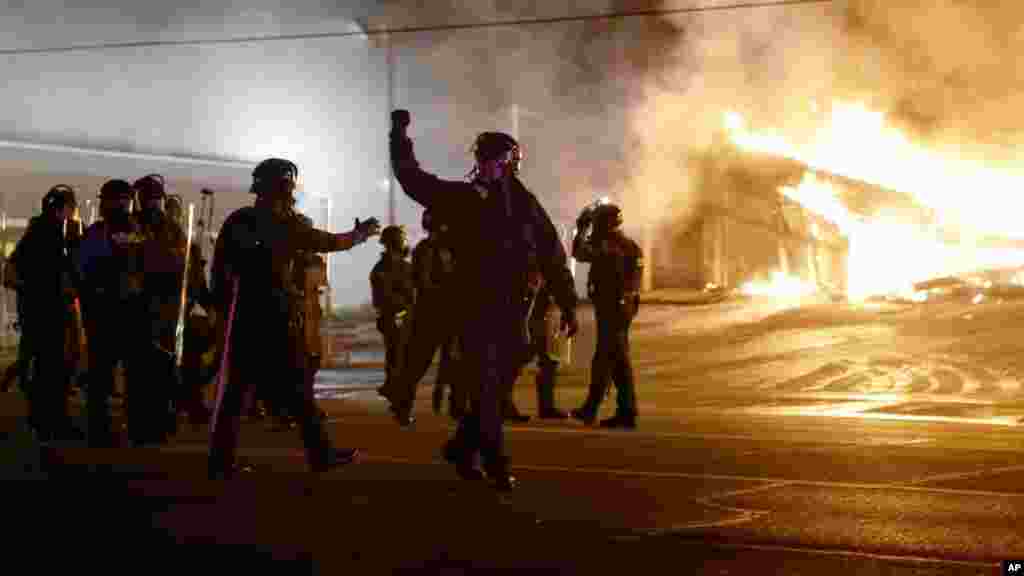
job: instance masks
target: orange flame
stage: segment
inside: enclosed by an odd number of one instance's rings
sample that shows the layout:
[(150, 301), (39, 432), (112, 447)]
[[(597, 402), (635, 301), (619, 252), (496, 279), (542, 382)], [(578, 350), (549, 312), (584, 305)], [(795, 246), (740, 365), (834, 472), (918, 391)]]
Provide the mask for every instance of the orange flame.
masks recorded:
[[(968, 163), (953, 164), (911, 142), (904, 134), (886, 124), (884, 115), (857, 104), (834, 102), (830, 124), (819, 131), (811, 146), (798, 147), (779, 134), (749, 132), (741, 115), (726, 111), (723, 123), (733, 142), (742, 149), (788, 158), (805, 166), (911, 194), (920, 205), (934, 209), (945, 221), (969, 224), (979, 230), (1011, 237), (1020, 233), (1018, 210), (1005, 205), (1017, 183), (1010, 175)], [(830, 184), (807, 171), (798, 186), (779, 188), (779, 192), (836, 225), (849, 240), (847, 294), (853, 301), (880, 294), (894, 294), (914, 298), (912, 284), (929, 278), (960, 274), (982, 268), (1009, 267), (1024, 265), (1024, 251), (981, 249), (968, 245), (951, 245), (939, 241), (933, 231), (895, 220), (871, 219), (850, 212)], [(773, 278), (773, 282), (755, 289), (776, 294), (792, 294), (792, 283)]]

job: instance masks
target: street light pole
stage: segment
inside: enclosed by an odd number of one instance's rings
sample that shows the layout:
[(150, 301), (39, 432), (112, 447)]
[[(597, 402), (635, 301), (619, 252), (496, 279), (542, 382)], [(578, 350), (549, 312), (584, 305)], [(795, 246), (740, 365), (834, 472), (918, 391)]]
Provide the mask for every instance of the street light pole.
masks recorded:
[[(388, 107), (387, 112), (389, 123), (391, 113), (395, 108), (395, 96), (394, 92), (395, 76), (395, 69), (393, 41), (389, 34), (386, 39), (387, 44), (386, 48), (387, 70)], [(389, 196), (388, 219), (389, 225), (396, 225), (396, 185), (394, 173), (389, 168)]]

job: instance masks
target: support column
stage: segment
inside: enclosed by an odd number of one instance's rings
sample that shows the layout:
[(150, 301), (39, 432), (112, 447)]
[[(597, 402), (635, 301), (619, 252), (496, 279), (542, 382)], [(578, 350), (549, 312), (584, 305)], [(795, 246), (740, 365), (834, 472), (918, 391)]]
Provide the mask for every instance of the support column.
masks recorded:
[[(387, 122), (390, 127), (390, 114), (395, 108), (395, 61), (393, 45), (393, 40), (389, 34), (385, 39), (386, 44), (387, 76), (388, 108), (387, 109)], [(397, 225), (396, 210), (396, 179), (389, 167), (389, 188), (388, 225)]]

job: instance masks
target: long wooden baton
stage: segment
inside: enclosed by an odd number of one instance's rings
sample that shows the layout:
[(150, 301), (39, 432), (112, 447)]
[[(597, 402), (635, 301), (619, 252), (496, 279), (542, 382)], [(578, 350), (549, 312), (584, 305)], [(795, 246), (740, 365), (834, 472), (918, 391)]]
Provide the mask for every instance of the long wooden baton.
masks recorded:
[(235, 315), (238, 296), (239, 281), (238, 276), (232, 276), (232, 298), (229, 306), (224, 333), (224, 339), (216, 386), (216, 392), (210, 428), (211, 442), (216, 428), (218, 414), (220, 413), (227, 383), (230, 363), (230, 346), (233, 322)]

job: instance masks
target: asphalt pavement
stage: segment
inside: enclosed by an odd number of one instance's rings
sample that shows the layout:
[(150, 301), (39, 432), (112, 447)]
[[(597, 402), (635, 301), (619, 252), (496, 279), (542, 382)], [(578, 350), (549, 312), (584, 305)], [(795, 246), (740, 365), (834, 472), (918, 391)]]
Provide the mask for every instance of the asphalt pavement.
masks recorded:
[[(184, 427), (171, 444), (162, 448), (91, 451), (73, 445), (46, 452), (38, 463), (47, 482), (15, 482), (8, 508), (21, 529), (6, 542), (60, 541), (63, 547), (98, 544), (118, 558), (138, 553), (196, 569), (223, 562), (235, 567), (290, 560), (298, 571), (469, 573), (498, 571), (562, 573), (644, 571), (719, 574), (999, 574), (1001, 560), (1024, 557), (1024, 436), (1014, 411), (1021, 404), (1016, 326), (1024, 310), (1016, 305), (861, 308), (831, 304), (761, 308), (723, 303), (683, 309), (651, 306), (639, 317), (633, 343), (640, 382), (641, 428), (629, 432), (592, 429), (575, 422), (534, 421), (507, 426), (510, 455), (521, 487), (508, 495), (458, 479), (437, 453), (453, 426), (445, 416), (429, 414), (429, 387), (421, 388), (416, 426), (401, 430), (369, 389), (374, 370), (323, 374), (334, 386), (321, 402), (331, 415), (331, 434), (338, 445), (360, 447), (361, 462), (317, 477), (305, 472), (298, 432), (271, 432), (263, 422), (244, 423), (241, 452), (256, 470), (229, 484), (205, 481), (206, 430)], [(557, 399), (567, 409), (581, 402), (587, 378), (586, 361), (563, 368)], [(14, 430), (21, 408), (14, 393), (0, 397), (1, 429)], [(522, 411), (536, 413), (528, 372), (515, 393)], [(21, 443), (20, 455), (39, 454)], [(16, 438), (7, 436), (8, 455)]]

